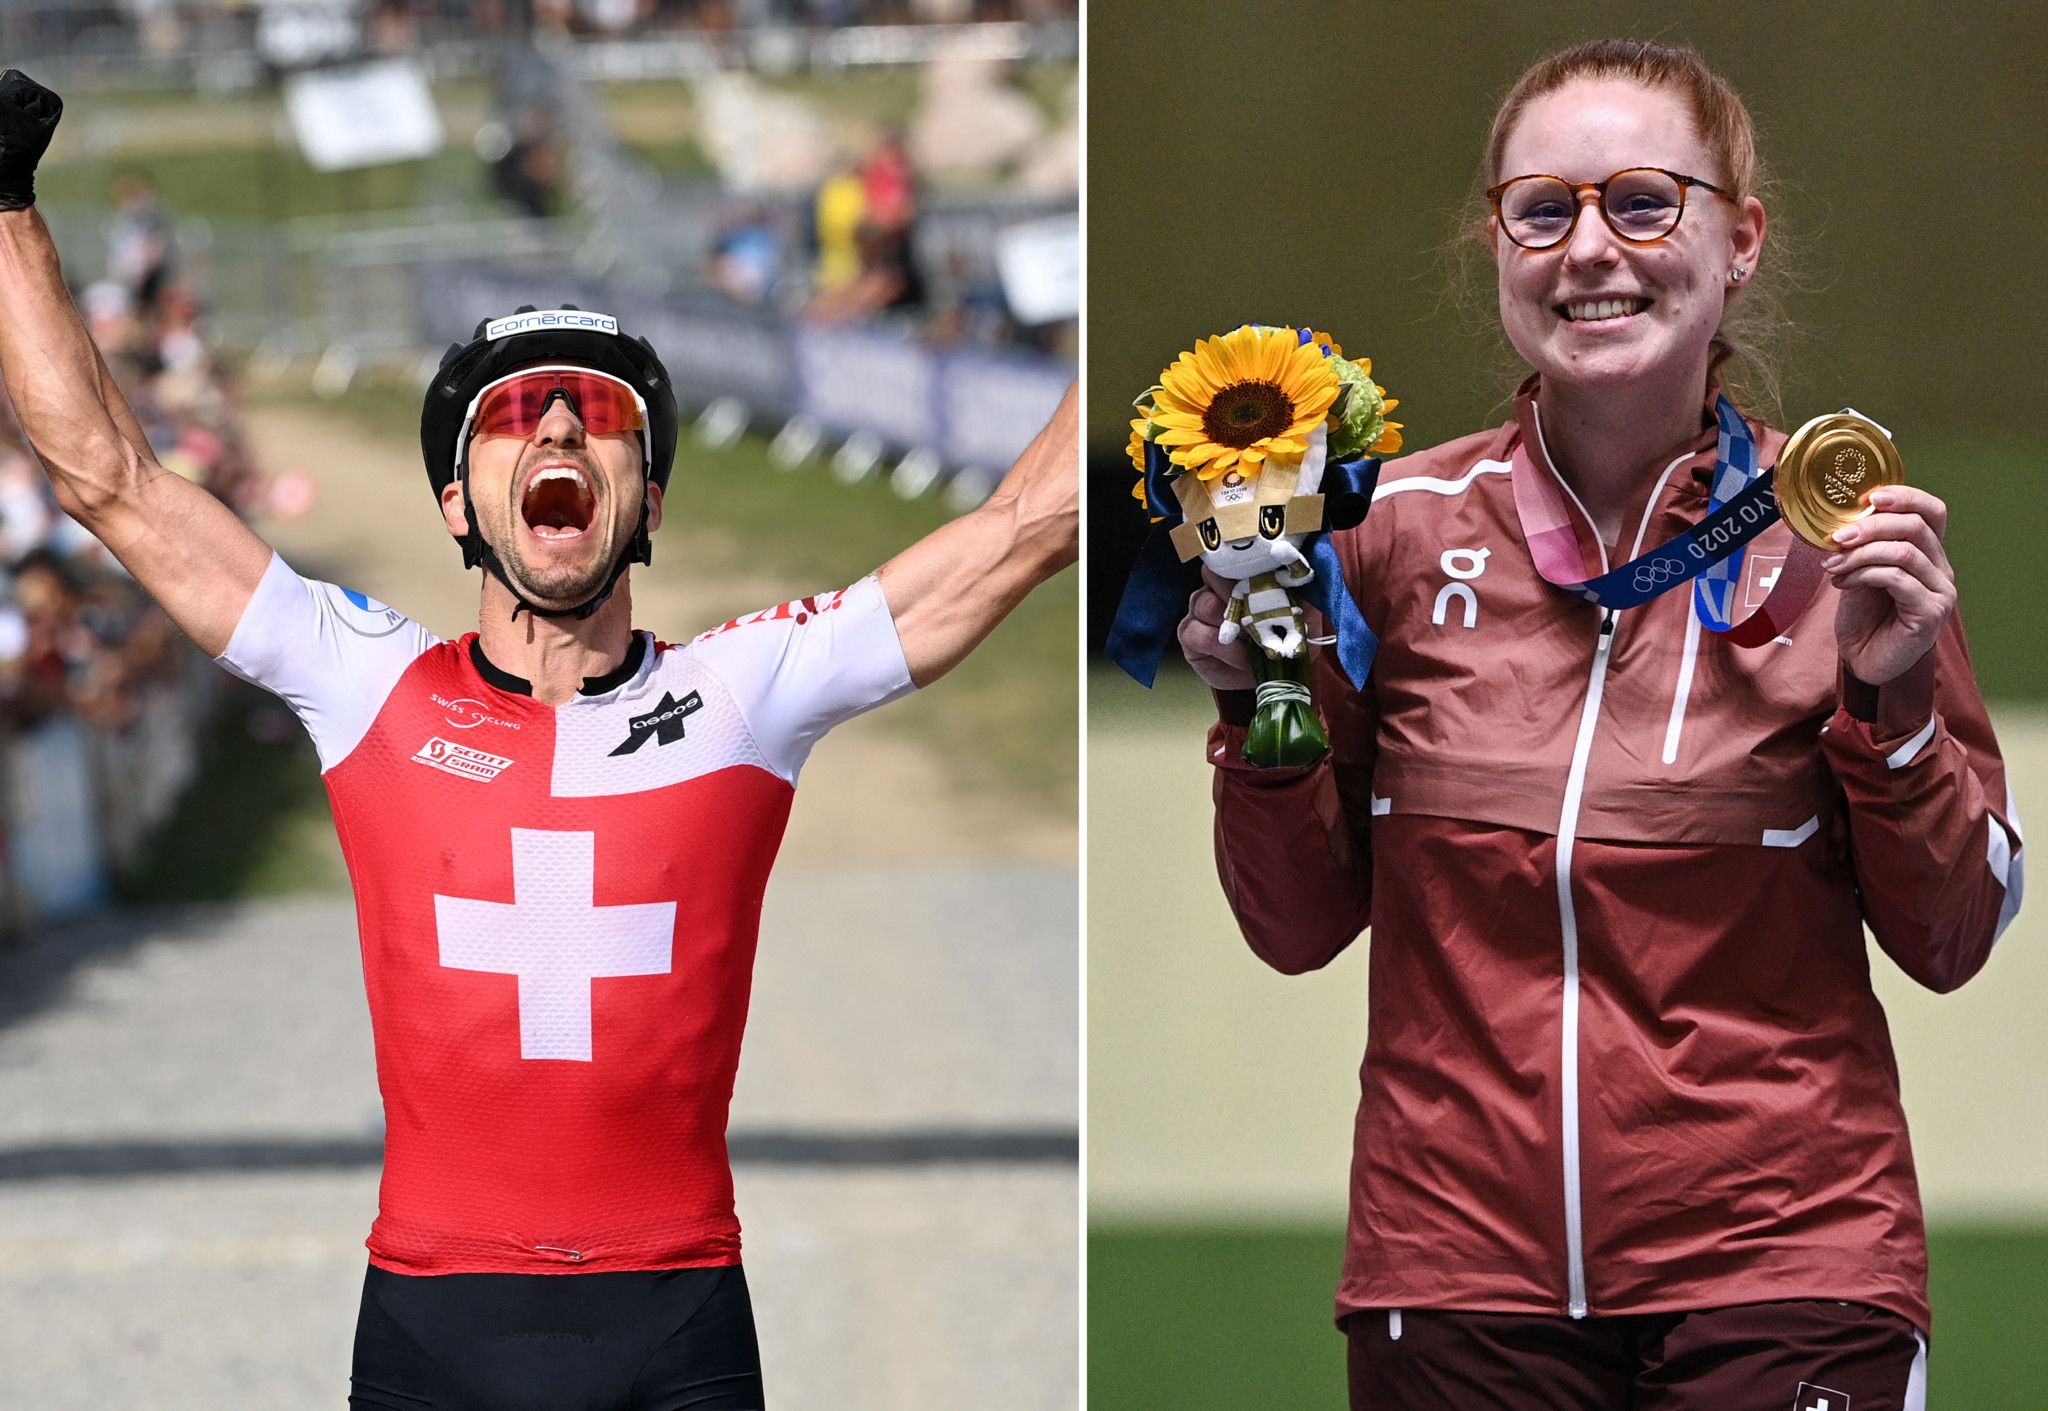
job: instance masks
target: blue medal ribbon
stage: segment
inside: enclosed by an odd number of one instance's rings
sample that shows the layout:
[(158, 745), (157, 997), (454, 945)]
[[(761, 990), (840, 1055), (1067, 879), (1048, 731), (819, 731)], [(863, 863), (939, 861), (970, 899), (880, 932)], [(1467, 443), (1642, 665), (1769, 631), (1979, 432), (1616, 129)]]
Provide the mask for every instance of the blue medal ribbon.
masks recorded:
[(1734, 626), (1732, 612), (1745, 546), (1780, 519), (1771, 470), (1758, 471), (1758, 449), (1747, 425), (1725, 394), (1717, 398), (1717, 455), (1707, 515), (1690, 530), (1611, 571), (1583, 583), (1559, 585), (1610, 610), (1636, 607), (1683, 583), (1694, 582), (1696, 611), (1704, 625), (1720, 633)]
[[(1184, 516), (1170, 485), (1171, 460), (1163, 447), (1147, 444), (1144, 481), (1146, 504), (1155, 522), (1127, 581), (1105, 644), (1105, 653), (1134, 679), (1149, 688), (1154, 683), (1160, 658), (1175, 641), (1178, 624), (1185, 615), (1189, 598), (1201, 582), (1199, 561), (1182, 563), (1169, 538)], [(1364, 687), (1379, 641), (1363, 617), (1347, 582), (1329, 532), (1354, 526), (1366, 517), (1382, 462), (1373, 456), (1326, 464), (1321, 491), (1325, 499), (1324, 529), (1304, 538), (1302, 549), (1316, 576), (1300, 592), (1323, 616), (1335, 634), (1338, 660), (1356, 690)]]

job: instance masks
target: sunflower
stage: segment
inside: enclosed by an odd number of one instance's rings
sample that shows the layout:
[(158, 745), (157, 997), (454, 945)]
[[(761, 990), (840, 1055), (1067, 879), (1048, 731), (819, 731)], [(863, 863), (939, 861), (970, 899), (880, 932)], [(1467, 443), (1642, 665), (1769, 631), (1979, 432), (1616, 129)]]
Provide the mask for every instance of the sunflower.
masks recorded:
[[(1367, 448), (1373, 455), (1384, 457), (1394, 455), (1401, 450), (1403, 442), (1401, 431), (1404, 424), (1392, 421), (1385, 421), (1383, 433)], [(1390, 409), (1398, 405), (1398, 399), (1386, 399), (1382, 409)]]
[(1340, 383), (1322, 346), (1301, 340), (1296, 330), (1247, 325), (1227, 334), (1198, 341), (1193, 352), (1182, 355), (1162, 376), (1150, 420), (1158, 429), (1151, 439), (1168, 448), (1172, 461), (1206, 481), (1233, 470), (1252, 476), (1269, 456), (1298, 457), (1306, 451), (1308, 434), (1325, 418), (1338, 393)]

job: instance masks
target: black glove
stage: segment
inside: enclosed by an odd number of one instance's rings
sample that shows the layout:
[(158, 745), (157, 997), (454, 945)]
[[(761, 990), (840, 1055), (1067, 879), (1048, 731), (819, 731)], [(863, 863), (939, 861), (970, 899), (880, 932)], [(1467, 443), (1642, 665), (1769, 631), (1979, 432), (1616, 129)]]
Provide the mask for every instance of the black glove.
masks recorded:
[(34, 170), (49, 145), (64, 107), (58, 95), (13, 68), (0, 77), (0, 210), (18, 210), (34, 205)]

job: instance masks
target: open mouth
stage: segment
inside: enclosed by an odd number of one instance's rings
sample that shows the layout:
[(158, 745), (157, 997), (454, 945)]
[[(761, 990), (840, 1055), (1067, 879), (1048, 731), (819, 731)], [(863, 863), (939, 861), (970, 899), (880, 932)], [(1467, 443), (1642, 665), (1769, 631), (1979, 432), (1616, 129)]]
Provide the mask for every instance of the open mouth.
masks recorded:
[(1652, 301), (1641, 297), (1629, 296), (1568, 301), (1555, 306), (1556, 313), (1568, 322), (1575, 323), (1617, 322), (1636, 315), (1650, 307)]
[(580, 467), (567, 464), (552, 464), (537, 470), (528, 481), (520, 503), (522, 518), (536, 537), (547, 540), (572, 539), (588, 530), (594, 519), (596, 500), (590, 481)]

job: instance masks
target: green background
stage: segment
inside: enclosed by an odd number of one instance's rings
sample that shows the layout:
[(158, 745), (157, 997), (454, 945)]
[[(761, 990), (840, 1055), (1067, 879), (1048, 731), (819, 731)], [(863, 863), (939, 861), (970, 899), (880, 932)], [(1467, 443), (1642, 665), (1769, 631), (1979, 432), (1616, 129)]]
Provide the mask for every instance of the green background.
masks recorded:
[[(1951, 502), (1950, 544), (1980, 677), (2006, 726), (2036, 720), (2048, 693), (2048, 634), (2037, 575), (2048, 530), (2048, 418), (2041, 395), (2048, 310), (2047, 20), (2039, 10), (1966, 6), (1782, 7), (1749, 1), (1645, 7), (1571, 0), (1540, 6), (1186, 5), (1160, 0), (1090, 0), (1088, 57), (1090, 626), (1097, 645), (1138, 535), (1124, 450), (1129, 399), (1196, 338), (1247, 321), (1311, 323), (1335, 334), (1401, 401), (1409, 449), (1428, 447), (1500, 420), (1519, 369), (1497, 332), (1490, 264), (1462, 286), (1452, 242), (1496, 101), (1529, 61), (1579, 40), (1622, 34), (1695, 44), (1749, 103), (1775, 180), (1770, 249), (1795, 329), (1782, 356), (1784, 421), (1853, 403), (1895, 431), (1911, 477)], [(1342, 1245), (1342, 1222), (1249, 1202), (1229, 1217), (1202, 1202), (1176, 1216), (1171, 1201), (1094, 1210), (1089, 1250), (1089, 1403), (1093, 1408), (1340, 1411), (1344, 1348), (1328, 1318)], [(1931, 1252), (1936, 1310), (1931, 1405), (1982, 1411), (2048, 1407), (2048, 1343), (2028, 1331), (2048, 1324), (2048, 1177), (2038, 1204), (2014, 1210), (1936, 1212)], [(1172, 976), (1118, 980), (1115, 954), (1152, 952), (1104, 909), (1102, 884), (1142, 864), (1097, 803), (1091, 823), (1091, 1165), (1137, 1151), (1138, 1113), (1180, 1100), (1182, 1051), (1231, 1041), (1230, 1015), (1187, 1011)], [(1200, 731), (1190, 714), (1102, 669), (1091, 674), (1091, 790), (1134, 787), (1110, 753), (1136, 711), (1148, 733)], [(1183, 960), (1249, 992), (1271, 980), (1235, 945), (1218, 897), (1216, 934), (1175, 936)], [(1144, 852), (1154, 883), (1212, 890), (1200, 841), (1175, 824), (1170, 858)], [(1929, 1106), (1970, 1102), (1922, 1061), (1907, 1067), (1908, 1095)], [(1228, 1150), (1234, 1121), (1224, 1104), (1212, 1112), (1176, 1112), (1157, 1129), (1202, 1130)], [(1349, 1116), (1300, 1101), (1303, 1121), (1341, 1127)], [(2039, 1108), (1985, 1115), (1987, 1124), (2040, 1122)], [(1978, 985), (2012, 983), (2017, 955)], [(1240, 1055), (1248, 1067), (1281, 1066), (1271, 1051)], [(2038, 1068), (2038, 1038), (2014, 1049)], [(2025, 946), (2026, 914), (2004, 948)]]

